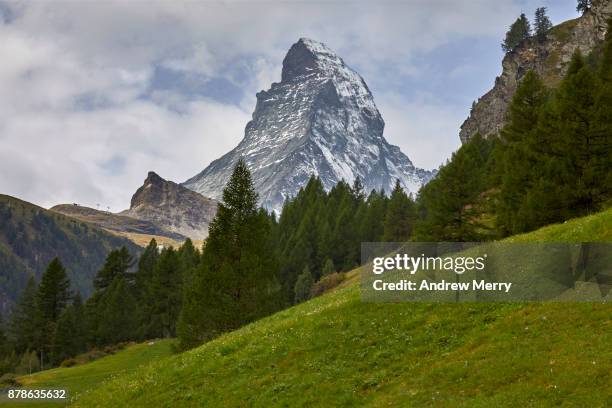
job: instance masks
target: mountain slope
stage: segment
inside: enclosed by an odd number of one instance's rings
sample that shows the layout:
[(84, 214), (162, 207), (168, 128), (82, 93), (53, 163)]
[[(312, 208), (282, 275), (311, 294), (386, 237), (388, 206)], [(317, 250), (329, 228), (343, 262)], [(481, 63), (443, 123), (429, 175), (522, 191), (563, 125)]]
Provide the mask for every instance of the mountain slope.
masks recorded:
[(171, 181), (166, 180), (153, 172), (149, 172), (143, 184), (132, 197), (130, 209), (123, 211), (119, 215), (131, 217), (136, 219), (150, 222), (172, 233), (198, 240), (206, 238), (208, 234), (208, 227), (216, 212), (217, 202)]
[(278, 210), (286, 198), (295, 195), (313, 173), (320, 176), (325, 188), (329, 189), (343, 178), (350, 183), (359, 175), (367, 191), (383, 188), (389, 193), (398, 177), (406, 191), (415, 192), (432, 177), (431, 172), (416, 168), (398, 147), (389, 144), (383, 137), (384, 122), (363, 79), (332, 51), (323, 44), (303, 38), (293, 45), (283, 61), (282, 79), (280, 83), (273, 83), (270, 89), (257, 94), (257, 104), (251, 121), (247, 124), (244, 137), (237, 147), (212, 163), (199, 174), (188, 180), (183, 185), (206, 196), (218, 199), (238, 159), (243, 157), (251, 169), (256, 189), (264, 206)]
[(6, 312), (17, 298), (31, 275), (39, 279), (50, 261), (55, 257), (59, 257), (66, 268), (73, 288), (80, 291), (82, 295), (87, 296), (91, 293), (93, 276), (103, 264), (108, 252), (113, 249), (126, 245), (132, 254), (136, 254), (140, 249), (129, 240), (115, 236), (99, 228), (55, 212), (49, 211), (37, 206), (10, 196), (0, 195), (0, 304), (2, 312)]
[[(113, 376), (135, 370), (151, 361), (171, 355), (173, 350), (171, 340), (166, 339), (138, 344), (132, 344), (117, 352), (84, 364), (66, 368), (56, 368), (20, 377), (16, 380), (26, 389), (42, 388), (47, 389), (65, 389), (71, 398), (96, 387), (103, 381)], [(65, 402), (57, 401), (57, 403), (42, 403), (38, 406), (66, 406)], [(15, 403), (16, 407), (32, 406), (31, 404)], [(5, 408), (7, 403), (0, 398)]]
[[(281, 312), (211, 341), (194, 350), (156, 362), (132, 374), (118, 377), (78, 400), (75, 405), (85, 407), (144, 406), (249, 406), (258, 407), (281, 406), (480, 406), (607, 406), (612, 386), (610, 372), (612, 324), (610, 320), (612, 305), (593, 303), (431, 304), (420, 303), (376, 304), (361, 302), (358, 284), (351, 285)], [(612, 209), (599, 214), (571, 221), (513, 238), (519, 241), (612, 241)]]
[(175, 240), (182, 241), (185, 237), (177, 233), (168, 231), (152, 222), (147, 220), (142, 220), (126, 216), (98, 210), (92, 208), (71, 204), (60, 204), (49, 209), (52, 211), (57, 212), (76, 219), (93, 224), (101, 228), (119, 233), (131, 233), (156, 236), (164, 236)]
[(496, 78), (494, 87), (477, 101), (468, 117), (461, 126), (460, 138), (464, 144), (477, 132), (483, 135), (496, 134), (505, 124), (507, 109), (520, 80), (529, 70), (533, 70), (541, 77), (547, 85), (552, 87), (556, 86), (564, 75), (575, 50), (580, 50), (585, 56), (603, 42), (607, 27), (607, 20), (612, 17), (612, 3), (608, 0), (593, 0), (593, 6), (580, 17), (576, 19), (567, 21), (556, 26), (551, 30), (544, 41), (539, 41), (535, 38), (527, 39), (514, 50), (505, 56), (502, 63), (502, 74)]

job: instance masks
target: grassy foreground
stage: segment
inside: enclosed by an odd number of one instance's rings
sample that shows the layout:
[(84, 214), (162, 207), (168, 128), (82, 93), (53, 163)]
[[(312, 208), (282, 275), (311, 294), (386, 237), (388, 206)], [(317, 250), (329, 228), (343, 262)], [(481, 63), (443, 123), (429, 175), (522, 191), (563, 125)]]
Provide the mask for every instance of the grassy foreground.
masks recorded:
[[(70, 397), (78, 397), (79, 394), (96, 387), (111, 377), (134, 370), (143, 365), (172, 354), (171, 340), (162, 340), (149, 343), (131, 345), (116, 353), (85, 364), (67, 368), (57, 368), (19, 377), (18, 381), (26, 388), (37, 389), (66, 389)], [(66, 404), (61, 402), (53, 403), (48, 402), (32, 403), (19, 402), (13, 405), (17, 407), (34, 406), (61, 406)], [(9, 404), (0, 404), (3, 408)]]
[[(533, 406), (604, 407), (612, 405), (612, 306), (608, 304), (533, 303), (529, 304), (367, 304), (361, 302), (358, 285), (352, 284), (334, 292), (284, 311), (223, 336), (194, 350), (159, 361), (133, 372), (115, 378), (77, 400), (75, 406), (85, 407), (152, 406), (259, 406), (468, 406), (472, 407), (511, 406)], [(612, 210), (552, 227), (513, 238), (520, 241), (612, 241)]]
[[(553, 406), (598, 407), (612, 406), (612, 305), (598, 304), (363, 304), (359, 298), (358, 273), (352, 272), (339, 290), (292, 308), (228, 334), (189, 352), (171, 357), (170, 340), (134, 345), (113, 355), (80, 366), (49, 370), (18, 379), (28, 388), (65, 388), (77, 399), (75, 406), (89, 407), (148, 406), (327, 406)], [(510, 238), (514, 242), (612, 241), (612, 210)], [(19, 403), (11, 406), (60, 406), (48, 403)]]

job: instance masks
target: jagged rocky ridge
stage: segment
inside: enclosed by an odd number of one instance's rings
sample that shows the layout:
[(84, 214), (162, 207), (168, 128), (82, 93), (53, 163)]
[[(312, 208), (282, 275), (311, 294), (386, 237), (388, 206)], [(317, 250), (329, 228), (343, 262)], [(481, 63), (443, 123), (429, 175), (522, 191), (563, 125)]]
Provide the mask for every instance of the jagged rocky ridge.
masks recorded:
[(212, 163), (199, 174), (186, 181), (183, 185), (208, 197), (219, 199), (236, 162), (242, 157), (250, 167), (261, 204), (270, 209), (279, 210), (285, 199), (295, 195), (312, 174), (318, 175), (327, 190), (342, 179), (350, 183), (359, 175), (367, 191), (384, 188), (388, 193), (398, 178), (406, 191), (414, 193), (432, 177), (432, 172), (416, 168), (405, 154), (397, 147), (389, 144), (383, 137), (384, 122), (362, 77), (346, 65), (343, 60), (322, 43), (303, 38), (291, 47), (284, 60), (280, 83), (273, 83), (270, 89), (257, 94), (257, 104), (251, 120), (246, 126), (244, 138), (237, 147)]
[(545, 82), (550, 87), (556, 86), (564, 75), (574, 52), (577, 48), (585, 55), (603, 42), (606, 32), (608, 19), (612, 17), (612, 3), (608, 0), (593, 0), (592, 7), (579, 18), (567, 21), (556, 26), (551, 30), (544, 41), (539, 41), (535, 38), (527, 39), (514, 50), (505, 56), (502, 63), (502, 74), (496, 78), (494, 87), (477, 101), (468, 117), (461, 126), (460, 137), (462, 143), (466, 143), (475, 134), (490, 135), (497, 134), (505, 123), (507, 109), (521, 78), (530, 70), (534, 70)]
[(130, 209), (119, 213), (122, 215), (150, 222), (168, 231), (194, 239), (205, 239), (208, 234), (208, 226), (216, 214), (217, 201), (203, 196), (176, 183), (164, 179), (153, 172), (149, 172), (144, 184), (134, 194), (131, 201)]

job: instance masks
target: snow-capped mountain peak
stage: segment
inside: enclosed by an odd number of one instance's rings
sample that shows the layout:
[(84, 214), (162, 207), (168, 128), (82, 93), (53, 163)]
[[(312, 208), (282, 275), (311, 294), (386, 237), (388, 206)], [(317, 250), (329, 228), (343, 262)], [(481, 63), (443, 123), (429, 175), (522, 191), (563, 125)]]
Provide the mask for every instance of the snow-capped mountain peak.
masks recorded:
[(284, 59), (280, 83), (273, 83), (270, 89), (257, 94), (257, 103), (252, 119), (246, 126), (244, 138), (236, 148), (213, 162), (202, 172), (184, 183), (185, 186), (206, 196), (218, 199), (238, 159), (242, 157), (251, 169), (261, 203), (268, 208), (279, 210), (286, 198), (295, 195), (313, 173), (318, 175), (326, 188), (330, 188), (342, 179), (350, 183), (359, 175), (367, 191), (381, 188), (389, 192), (398, 178), (407, 192), (415, 192), (431, 178), (431, 172), (415, 168), (410, 160), (395, 146), (390, 145), (383, 137), (384, 122), (375, 104), (371, 93), (362, 77), (324, 44), (302, 37), (297, 43), (293, 44)]
[(329, 79), (333, 81), (339, 96), (344, 102), (355, 103), (358, 108), (366, 109), (372, 114), (379, 114), (371, 94), (363, 78), (356, 72), (346, 65), (343, 60), (324, 44), (307, 38), (302, 38), (291, 47), (283, 62), (282, 82), (300, 80), (302, 76), (314, 75), (321, 79)]

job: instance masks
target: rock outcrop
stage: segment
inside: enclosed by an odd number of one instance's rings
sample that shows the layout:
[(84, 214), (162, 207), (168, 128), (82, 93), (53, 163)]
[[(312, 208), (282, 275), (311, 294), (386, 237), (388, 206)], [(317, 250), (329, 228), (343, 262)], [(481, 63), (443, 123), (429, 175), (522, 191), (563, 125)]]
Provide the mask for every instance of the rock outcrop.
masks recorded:
[(190, 238), (200, 240), (206, 238), (208, 234), (208, 226), (216, 214), (217, 201), (203, 196), (176, 183), (164, 179), (153, 172), (149, 172), (144, 184), (134, 194), (131, 201), (130, 209), (119, 213), (122, 215), (150, 222), (168, 231)]
[(550, 88), (556, 86), (565, 73), (574, 51), (579, 50), (586, 55), (604, 40), (607, 28), (607, 20), (612, 18), (612, 3), (608, 0), (593, 0), (592, 8), (576, 19), (570, 20), (553, 27), (545, 39), (540, 41), (535, 38), (528, 38), (514, 50), (505, 56), (502, 63), (502, 74), (496, 78), (494, 87), (477, 101), (473, 107), (469, 116), (461, 126), (460, 137), (462, 143), (466, 143), (474, 134), (479, 133), (486, 136), (497, 134), (505, 123), (507, 109), (521, 78), (530, 70), (534, 70)]

